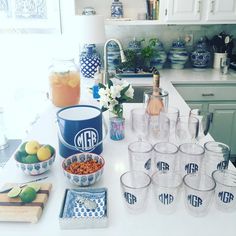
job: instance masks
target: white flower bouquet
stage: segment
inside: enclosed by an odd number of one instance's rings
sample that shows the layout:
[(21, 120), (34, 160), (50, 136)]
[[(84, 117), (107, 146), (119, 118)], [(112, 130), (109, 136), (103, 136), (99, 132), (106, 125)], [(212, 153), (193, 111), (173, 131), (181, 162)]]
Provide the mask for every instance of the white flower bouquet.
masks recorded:
[(104, 111), (108, 110), (114, 114), (115, 116), (122, 117), (123, 115), (123, 107), (122, 105), (124, 102), (132, 100), (134, 95), (134, 90), (130, 84), (126, 81), (125, 81), (121, 84), (115, 84), (110, 80), (109, 79), (107, 85), (101, 84), (100, 82), (99, 87), (100, 87), (99, 91), (100, 99), (100, 104), (102, 107), (102, 111)]

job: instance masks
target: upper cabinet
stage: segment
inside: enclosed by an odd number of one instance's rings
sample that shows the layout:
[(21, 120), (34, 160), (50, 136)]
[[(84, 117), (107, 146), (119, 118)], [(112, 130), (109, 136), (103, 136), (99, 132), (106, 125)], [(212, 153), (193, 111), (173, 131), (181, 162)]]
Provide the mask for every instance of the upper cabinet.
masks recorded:
[(166, 5), (165, 8), (165, 18), (166, 22), (170, 22), (193, 21), (200, 21), (201, 19), (201, 1), (199, 0), (168, 0)]
[(93, 6), (97, 14), (105, 15), (104, 16), (106, 20), (106, 24), (113, 25), (147, 25), (170, 24), (236, 24), (236, 0), (159, 0), (159, 15), (158, 20), (145, 20), (145, 13), (147, 13), (147, 7), (146, 3), (149, 1), (141, 0), (132, 1), (130, 0), (119, 0), (122, 2), (124, 11), (124, 18), (119, 20), (116, 19), (114, 20), (111, 19), (111, 4), (113, 0), (103, 0), (102, 2), (97, 0), (75, 0), (75, 10), (76, 14), (81, 14), (84, 7)]
[(164, 15), (163, 19), (166, 23), (170, 23), (199, 24), (212, 24), (221, 23), (219, 24), (226, 23), (236, 23), (236, 0), (223, 0), (225, 1), (219, 0), (167, 0), (164, 4)]
[(235, 22), (236, 20), (236, 0), (212, 0), (208, 1), (208, 8), (207, 6), (208, 11), (206, 16), (206, 20), (209, 21), (216, 21), (220, 22), (231, 21)]

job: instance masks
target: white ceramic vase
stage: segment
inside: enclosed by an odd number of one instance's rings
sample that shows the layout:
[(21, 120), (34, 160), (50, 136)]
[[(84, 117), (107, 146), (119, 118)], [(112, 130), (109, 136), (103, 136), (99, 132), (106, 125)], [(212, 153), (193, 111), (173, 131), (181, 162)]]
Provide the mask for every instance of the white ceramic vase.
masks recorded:
[(227, 56), (227, 53), (214, 53), (213, 68), (216, 69), (220, 69), (221, 67), (221, 62), (222, 60), (226, 60)]

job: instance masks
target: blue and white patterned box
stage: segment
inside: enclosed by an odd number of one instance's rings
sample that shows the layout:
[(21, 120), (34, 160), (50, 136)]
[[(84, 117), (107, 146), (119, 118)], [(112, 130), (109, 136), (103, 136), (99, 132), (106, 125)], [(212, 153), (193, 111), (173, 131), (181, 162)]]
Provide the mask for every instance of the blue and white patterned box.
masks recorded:
[(59, 218), (60, 225), (61, 229), (69, 229), (90, 228), (102, 228), (107, 227), (108, 223), (108, 209), (107, 204), (108, 206), (107, 189), (105, 188), (81, 188), (77, 189), (66, 189), (64, 196)]

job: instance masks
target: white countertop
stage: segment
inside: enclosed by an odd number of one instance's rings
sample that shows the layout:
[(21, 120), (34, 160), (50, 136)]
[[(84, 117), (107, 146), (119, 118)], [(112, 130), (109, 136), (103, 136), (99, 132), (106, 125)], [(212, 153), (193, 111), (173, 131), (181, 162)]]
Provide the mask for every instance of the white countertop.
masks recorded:
[[(213, 204), (208, 215), (204, 217), (197, 218), (189, 215), (185, 209), (182, 196), (177, 211), (171, 215), (162, 215), (156, 210), (151, 190), (149, 193), (147, 209), (143, 213), (136, 215), (128, 213), (123, 204), (120, 191), (120, 185), (119, 181), (120, 175), (129, 169), (128, 160), (128, 152), (127, 147), (130, 142), (136, 139), (130, 129), (129, 111), (135, 106), (143, 106), (140, 104), (125, 104), (126, 132), (125, 139), (120, 141), (112, 141), (108, 136), (104, 142), (104, 150), (102, 154), (106, 162), (103, 176), (101, 180), (92, 187), (108, 187), (109, 215), (109, 227), (102, 229), (70, 230), (61, 230), (59, 226), (59, 213), (65, 188), (74, 188), (63, 175), (61, 167), (62, 159), (57, 152), (56, 160), (51, 170), (42, 176), (49, 175), (48, 182), (52, 182), (53, 186), (51, 194), (40, 221), (36, 224), (20, 223), (0, 223), (0, 229), (1, 235), (8, 236), (29, 235), (40, 236), (45, 235), (70, 236), (82, 234), (83, 236), (96, 234), (97, 236), (130, 235), (152, 235), (171, 236), (176, 235), (183, 236), (188, 235), (195, 236), (210, 235), (219, 236), (217, 235), (235, 236), (235, 223), (236, 213), (223, 213), (215, 209)], [(57, 131), (55, 122), (57, 109), (50, 105), (47, 111), (34, 125), (27, 139), (35, 139), (42, 143), (48, 143), (58, 149)], [(170, 73), (173, 78), (180, 78), (182, 72), (174, 70), (167, 75), (164, 70), (162, 74), (161, 87), (169, 92), (169, 105), (179, 107), (181, 114), (187, 114), (189, 108), (182, 98), (171, 84)], [(12, 157), (0, 174), (0, 185), (6, 182), (24, 182), (32, 179), (32, 177), (24, 175), (16, 166)], [(190, 77), (189, 81), (193, 79), (196, 81), (199, 75), (194, 76), (189, 72)], [(208, 135), (205, 141), (211, 139)]]

